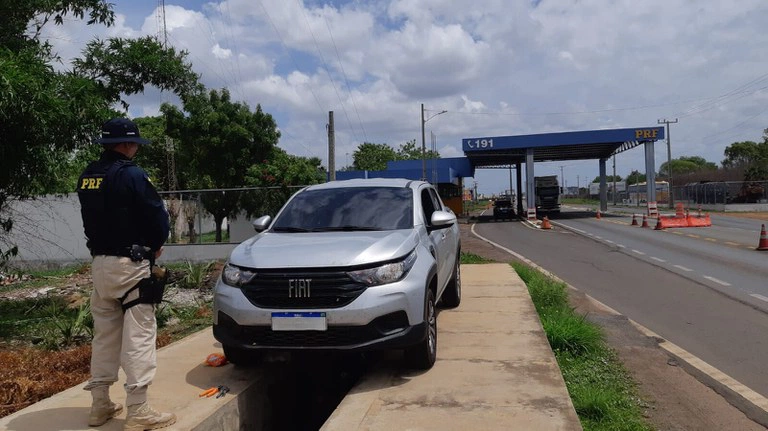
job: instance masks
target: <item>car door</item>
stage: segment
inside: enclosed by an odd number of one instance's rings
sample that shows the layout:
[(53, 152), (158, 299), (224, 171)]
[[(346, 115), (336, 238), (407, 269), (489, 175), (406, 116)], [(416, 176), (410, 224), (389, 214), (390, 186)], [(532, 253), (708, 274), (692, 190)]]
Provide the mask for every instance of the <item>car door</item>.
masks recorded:
[[(443, 249), (440, 254), (445, 257), (440, 263), (442, 271), (444, 275), (444, 280), (446, 283), (451, 276), (456, 258), (457, 249), (456, 245), (458, 240), (456, 226), (451, 226), (440, 229), (441, 237), (440, 247)], [(429, 192), (436, 210), (445, 211), (445, 208), (437, 192), (434, 188), (429, 188)]]
[(447, 277), (444, 270), (444, 261), (449, 257), (446, 255), (445, 238), (444, 229), (434, 229), (431, 223), (431, 216), (437, 209), (429, 187), (423, 187), (420, 192), (420, 197), (427, 235), (429, 239), (429, 250), (437, 262), (438, 294), (440, 294), (447, 280)]

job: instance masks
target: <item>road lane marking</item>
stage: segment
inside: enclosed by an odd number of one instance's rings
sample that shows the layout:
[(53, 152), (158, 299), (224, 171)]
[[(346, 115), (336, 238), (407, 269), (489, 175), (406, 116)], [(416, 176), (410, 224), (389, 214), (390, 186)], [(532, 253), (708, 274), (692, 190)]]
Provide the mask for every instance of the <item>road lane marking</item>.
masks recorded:
[(703, 278), (707, 279), (715, 283), (725, 286), (731, 286), (731, 284), (713, 277), (709, 276), (703, 276)]
[(673, 266), (681, 270), (688, 272), (692, 272), (693, 270), (683, 266), (679, 265), (675, 265)]
[(750, 296), (754, 297), (763, 301), (768, 302), (768, 297), (758, 294), (750, 294)]
[(602, 240), (603, 238), (599, 236), (595, 235), (595, 238), (598, 239)]
[(576, 228), (570, 227), (569, 228), (575, 231), (584, 234), (582, 233), (587, 233), (584, 231)]
[(718, 242), (718, 240), (714, 238), (705, 238), (706, 241), (717, 242)]
[(606, 239), (605, 242), (612, 244), (614, 244), (614, 242), (610, 240)]
[(620, 248), (626, 248), (626, 246), (622, 244), (618, 244), (617, 242), (616, 246)]
[(644, 255), (647, 254), (643, 252), (635, 249), (632, 249), (632, 253), (633, 252), (640, 255)]
[(686, 234), (686, 236), (693, 238), (700, 238), (700, 236), (698, 235), (690, 234)]
[(680, 235), (685, 235), (681, 232), (677, 231), (672, 231), (673, 234)]
[(726, 241), (725, 244), (733, 246), (740, 246), (741, 244), (729, 241)]
[(650, 259), (660, 262), (666, 262), (666, 260), (662, 259), (657, 257), (651, 256)]

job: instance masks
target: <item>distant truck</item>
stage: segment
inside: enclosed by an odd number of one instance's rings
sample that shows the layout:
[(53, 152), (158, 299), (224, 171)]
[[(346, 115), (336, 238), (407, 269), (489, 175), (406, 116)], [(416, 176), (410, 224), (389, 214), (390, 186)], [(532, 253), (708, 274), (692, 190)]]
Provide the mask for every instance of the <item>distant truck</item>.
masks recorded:
[(545, 176), (535, 177), (535, 185), (536, 209), (537, 213), (542, 212), (549, 212), (560, 213), (560, 189), (557, 175), (552, 175), (550, 176)]

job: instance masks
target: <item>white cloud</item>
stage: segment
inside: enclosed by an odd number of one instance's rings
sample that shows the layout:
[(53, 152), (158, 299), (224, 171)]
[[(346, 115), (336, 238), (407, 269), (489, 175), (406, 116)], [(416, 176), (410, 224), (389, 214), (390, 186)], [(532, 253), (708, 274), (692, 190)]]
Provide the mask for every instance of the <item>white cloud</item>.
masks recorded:
[[(698, 155), (719, 163), (726, 145), (738, 140), (758, 140), (768, 121), (766, 109), (768, 60), (764, 54), (768, 39), (763, 17), (768, 16), (768, 4), (762, 0), (695, 3), (676, 1), (541, 0), (535, 7), (530, 0), (407, 0), (335, 2), (264, 0), (209, 1), (202, 6), (166, 5), (166, 23), (171, 44), (186, 51), (207, 87), (229, 87), (234, 97), (274, 114), (283, 133), (280, 145), (291, 153), (327, 157), (325, 128), (330, 110), (336, 114), (337, 167), (364, 140), (389, 143), (395, 147), (411, 138), (420, 141), (420, 103), (432, 111), (450, 111), (429, 121), (426, 127), (437, 135), (439, 151), (445, 156), (460, 155), (462, 137), (503, 135), (657, 125), (655, 120), (666, 117), (681, 120), (672, 126), (672, 156)], [(132, 36), (158, 33), (154, 0), (137, 0), (128, 16), (117, 4), (118, 19), (114, 28), (88, 27), (74, 20), (48, 31), (52, 41), (65, 59), (73, 58), (91, 37)], [(572, 185), (597, 176), (598, 161), (563, 162), (566, 181)], [(505, 172), (480, 170), (477, 179), (481, 193), (501, 190), (509, 182)], [(624, 176), (634, 169), (644, 170), (642, 148), (618, 155), (617, 173)], [(151, 114), (163, 97), (152, 92), (132, 99), (135, 115)], [(656, 144), (657, 165), (667, 160), (664, 143)], [(559, 165), (541, 164), (541, 173), (560, 173)], [(143, 23), (140, 29), (131, 28), (126, 22)]]

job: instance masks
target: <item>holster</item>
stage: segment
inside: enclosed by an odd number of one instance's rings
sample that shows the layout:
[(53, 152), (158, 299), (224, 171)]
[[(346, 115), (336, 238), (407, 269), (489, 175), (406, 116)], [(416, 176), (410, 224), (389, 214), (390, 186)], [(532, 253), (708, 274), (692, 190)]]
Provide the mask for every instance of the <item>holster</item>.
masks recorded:
[[(122, 308), (124, 312), (128, 309), (139, 304), (158, 304), (162, 302), (162, 298), (164, 293), (164, 289), (168, 279), (168, 272), (164, 269), (157, 271), (162, 268), (153, 265), (150, 277), (142, 279), (133, 287), (127, 291), (125, 295), (121, 298)], [(125, 302), (128, 295), (138, 288), (139, 297), (131, 301)]]

